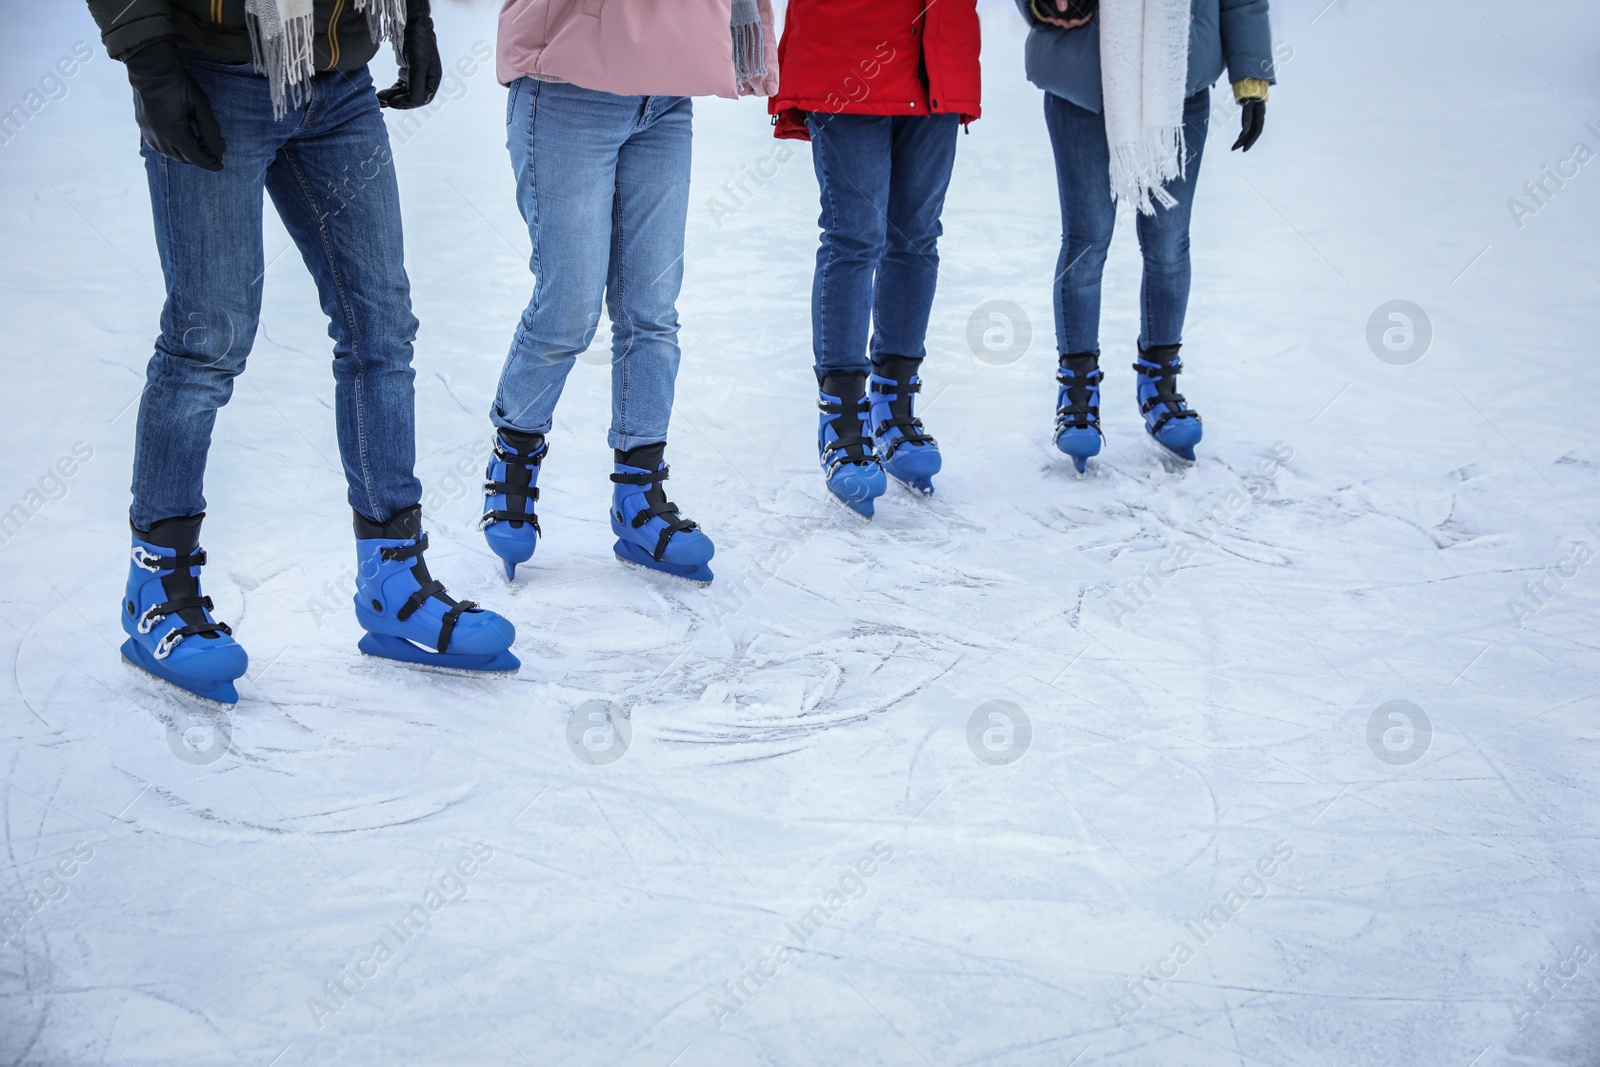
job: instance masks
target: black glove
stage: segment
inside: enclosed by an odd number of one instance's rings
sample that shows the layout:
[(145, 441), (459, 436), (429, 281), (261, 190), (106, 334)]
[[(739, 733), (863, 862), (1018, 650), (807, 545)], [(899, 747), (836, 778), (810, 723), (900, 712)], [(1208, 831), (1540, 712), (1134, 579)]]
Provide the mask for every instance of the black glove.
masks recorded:
[(379, 105), (400, 110), (413, 109), (427, 105), (435, 97), (442, 75), (442, 67), (430, 13), (428, 0), (408, 0), (403, 46), (399, 57), (399, 78), (393, 87), (377, 92)]
[(135, 91), (136, 119), (146, 144), (162, 155), (212, 171), (222, 171), (225, 146), (218, 122), (204, 93), (185, 68), (175, 43), (169, 39), (151, 42), (125, 58), (130, 83)]
[(1252, 98), (1241, 101), (1241, 132), (1231, 149), (1247, 151), (1255, 144), (1262, 134), (1264, 125), (1265, 100)]

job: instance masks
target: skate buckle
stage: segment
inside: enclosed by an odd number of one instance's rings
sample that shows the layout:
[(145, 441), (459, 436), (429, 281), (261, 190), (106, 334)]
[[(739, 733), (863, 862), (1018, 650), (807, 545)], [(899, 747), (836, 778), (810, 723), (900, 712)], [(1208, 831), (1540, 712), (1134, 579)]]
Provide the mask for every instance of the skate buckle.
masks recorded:
[(495, 524), (498, 520), (495, 519), (493, 512), (486, 512), (480, 516), (475, 528), (480, 532), (484, 531), (490, 526)]
[(169, 656), (172, 651), (183, 639), (181, 626), (171, 630), (158, 642), (154, 652), (155, 659), (163, 660)]
[(146, 570), (157, 573), (162, 569), (160, 562), (164, 557), (147, 552), (142, 545), (135, 545), (131, 552), (131, 557), (135, 564)]
[(142, 635), (146, 635), (150, 633), (157, 621), (166, 616), (157, 613), (158, 605), (153, 605), (141, 615), (136, 627), (137, 631)]

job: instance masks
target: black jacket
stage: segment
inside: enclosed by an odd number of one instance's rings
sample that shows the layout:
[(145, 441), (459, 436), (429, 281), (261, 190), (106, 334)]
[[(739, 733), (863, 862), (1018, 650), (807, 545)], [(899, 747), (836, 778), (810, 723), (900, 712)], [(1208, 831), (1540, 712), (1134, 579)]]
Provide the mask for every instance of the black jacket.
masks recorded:
[[(204, 54), (223, 62), (248, 63), (253, 57), (246, 21), (245, 0), (87, 0), (88, 6), (101, 31), (103, 44), (111, 57), (119, 60), (154, 40), (173, 39), (180, 48)], [(367, 64), (378, 47), (370, 33), (366, 15), (355, 10), (354, 0), (314, 0), (314, 60), (317, 71), (353, 71)]]

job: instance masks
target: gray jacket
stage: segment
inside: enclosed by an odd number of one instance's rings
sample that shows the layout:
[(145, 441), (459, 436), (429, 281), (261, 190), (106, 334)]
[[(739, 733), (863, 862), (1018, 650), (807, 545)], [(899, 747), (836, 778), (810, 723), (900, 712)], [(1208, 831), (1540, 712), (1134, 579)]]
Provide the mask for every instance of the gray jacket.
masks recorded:
[[(1226, 68), (1231, 82), (1252, 78), (1275, 83), (1275, 75), (1267, 0), (1191, 0), (1191, 29), (1186, 96), (1212, 85)], [(1030, 0), (1015, 0), (1032, 28), (1025, 46), (1026, 75), (1033, 84), (1080, 107), (1098, 113), (1103, 109), (1097, 20), (1071, 31), (1040, 22), (1032, 13)], [(1055, 7), (1049, 0), (1039, 0), (1040, 7), (1050, 10)]]

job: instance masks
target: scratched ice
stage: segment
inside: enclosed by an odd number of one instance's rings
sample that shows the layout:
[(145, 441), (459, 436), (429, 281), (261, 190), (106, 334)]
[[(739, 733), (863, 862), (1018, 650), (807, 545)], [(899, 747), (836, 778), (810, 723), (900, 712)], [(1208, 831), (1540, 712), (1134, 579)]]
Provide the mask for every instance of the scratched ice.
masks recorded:
[(1051, 445), (1056, 189), (1038, 94), (1021, 75), (1022, 25), (1010, 3), (985, 6), (985, 115), (963, 138), (948, 209), (923, 411), (947, 458), (935, 498), (888, 495), (870, 527), (827, 504), (815, 462), (808, 298), (818, 210), (808, 147), (778, 152), (760, 102), (699, 101), (671, 494), (717, 540), (717, 583), (706, 591), (618, 566), (609, 553), (605, 358), (575, 367), (542, 474), (544, 543), (510, 588), (474, 528), (493, 383), (530, 283), (503, 145), (503, 94), (473, 48), (494, 38), (495, 4), (436, 5), (446, 62), (465, 61), (431, 113), (391, 116), (416, 304), (420, 451), (436, 574), (518, 623), (522, 673), (502, 682), (414, 674), (359, 658), (347, 584), (353, 556), (330, 407), (329, 344), (309, 279), (270, 211), (264, 327), (218, 432), (209, 472), (209, 590), (253, 657), (232, 717), (200, 715), (120, 666), (116, 651), (134, 409), (163, 293), (125, 78), (103, 52), (39, 89), (76, 41), (97, 40), (81, 4), (11, 4), (0, 51), (0, 117), (4, 389), (0, 473), (0, 758), (0, 1063), (24, 1065), (578, 1064), (1437, 1065), (1593, 1065), (1600, 1051), (1600, 911), (1595, 905), (1600, 446), (1592, 430), (1600, 314), (1600, 90), (1593, 75), (1600, 10), (1576, 0), (1527, 5), (1281, 0), (1273, 5), (1282, 72), (1259, 147), (1229, 154), (1237, 115), (1222, 84), (1197, 205), (1185, 392), (1206, 420), (1199, 464), (1173, 470), (1144, 446), (1131, 394), (1139, 256), (1124, 224), (1105, 279), (1105, 452), (1081, 481)]

